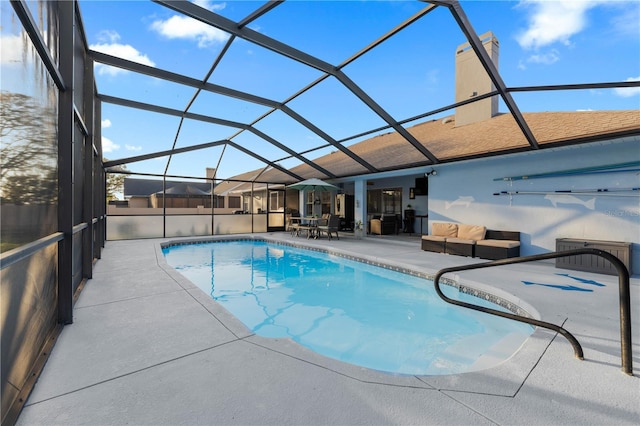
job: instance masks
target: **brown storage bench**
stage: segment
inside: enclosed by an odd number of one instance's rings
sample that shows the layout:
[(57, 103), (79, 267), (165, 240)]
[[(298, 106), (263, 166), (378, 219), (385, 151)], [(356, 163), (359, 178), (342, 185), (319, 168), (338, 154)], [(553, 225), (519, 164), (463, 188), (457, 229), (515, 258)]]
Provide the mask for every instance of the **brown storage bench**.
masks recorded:
[[(556, 240), (556, 251), (560, 252), (563, 251), (584, 248), (592, 248), (602, 250), (616, 256), (626, 267), (631, 274), (632, 268), (631, 262), (632, 256), (632, 243), (628, 242), (594, 240), (586, 239), (564, 238), (560, 238)], [(579, 255), (559, 258), (556, 259), (556, 267), (560, 268), (592, 272), (613, 275), (618, 275), (617, 270), (610, 261), (602, 257), (594, 255)]]

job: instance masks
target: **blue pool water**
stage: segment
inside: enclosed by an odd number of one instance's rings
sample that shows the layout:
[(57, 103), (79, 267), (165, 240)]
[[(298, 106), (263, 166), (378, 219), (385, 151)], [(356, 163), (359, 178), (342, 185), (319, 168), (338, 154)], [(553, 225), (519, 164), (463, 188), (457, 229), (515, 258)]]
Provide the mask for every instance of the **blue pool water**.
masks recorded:
[[(162, 249), (168, 263), (227, 309), (256, 334), (266, 337), (287, 337), (323, 355), (368, 368), (394, 373), (424, 375), (460, 373), (477, 369), (478, 360), (489, 356), (495, 359), (496, 347), (507, 340), (512, 351), (502, 357), (508, 357), (534, 330), (528, 325), (454, 306), (443, 302), (434, 291), (432, 281), (320, 252), (260, 241), (231, 241), (173, 246)], [(441, 286), (448, 297), (503, 309), (482, 299), (458, 292), (454, 287)]]

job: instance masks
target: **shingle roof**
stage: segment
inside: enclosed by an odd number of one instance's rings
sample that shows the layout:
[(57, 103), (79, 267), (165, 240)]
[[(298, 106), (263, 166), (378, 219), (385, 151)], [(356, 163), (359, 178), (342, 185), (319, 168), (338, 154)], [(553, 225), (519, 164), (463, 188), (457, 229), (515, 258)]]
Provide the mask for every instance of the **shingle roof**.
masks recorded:
[[(171, 187), (166, 189), (166, 194), (179, 195), (193, 195), (206, 196), (210, 195), (210, 184), (206, 183), (208, 190), (204, 190), (200, 188), (196, 185), (192, 183), (188, 184), (186, 183), (182, 183)], [(162, 196), (163, 191), (161, 189), (154, 194)], [(202, 184), (198, 186), (203, 186)]]
[[(421, 144), (443, 161), (451, 161), (523, 150), (533, 149), (526, 140), (511, 114), (500, 114), (490, 119), (462, 126), (456, 128), (454, 120), (446, 119), (432, 120), (406, 128)], [(618, 134), (640, 134), (640, 109), (626, 111), (597, 111), (524, 113), (523, 116), (541, 148), (581, 141), (603, 139)], [(353, 152), (380, 170), (390, 170), (430, 164), (430, 162), (396, 132), (388, 132), (349, 146)], [(354, 176), (367, 173), (366, 169), (341, 152), (337, 151), (313, 160), (318, 164), (340, 177)], [(293, 183), (292, 177), (275, 170), (270, 170), (260, 176), (260, 180), (274, 182)], [(307, 165), (303, 164), (290, 169), (305, 179), (313, 177), (326, 178)]]
[[(148, 196), (154, 193), (162, 192), (163, 188), (163, 180), (151, 179), (125, 178), (124, 183), (124, 197), (137, 196)], [(180, 187), (186, 191), (185, 182), (166, 180), (167, 193), (182, 193)], [(189, 186), (205, 193), (209, 193), (211, 184), (208, 182), (190, 182)], [(175, 187), (179, 187), (172, 191), (170, 190)]]

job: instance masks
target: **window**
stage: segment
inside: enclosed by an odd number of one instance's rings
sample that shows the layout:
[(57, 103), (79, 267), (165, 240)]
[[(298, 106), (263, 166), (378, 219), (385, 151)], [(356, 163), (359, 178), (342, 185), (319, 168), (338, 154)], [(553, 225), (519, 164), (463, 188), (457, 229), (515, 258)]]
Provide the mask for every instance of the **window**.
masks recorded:
[(330, 192), (323, 192), (319, 195), (321, 195), (321, 210), (322, 214), (330, 213), (331, 211), (331, 197), (332, 193)]
[(228, 207), (237, 209), (241, 208), (241, 197), (237, 196), (229, 196), (228, 199)]
[(269, 194), (269, 211), (275, 212), (276, 211), (284, 211), (284, 192), (280, 191), (271, 191)]
[(391, 189), (371, 190), (367, 191), (367, 212), (370, 214), (393, 214), (402, 213), (402, 188), (393, 188)]
[(306, 208), (305, 208), (307, 217), (308, 216), (312, 216), (314, 213), (313, 214), (314, 198), (314, 192), (312, 191), (307, 191), (306, 194)]
[(393, 189), (391, 190), (382, 190), (382, 201), (383, 213), (389, 213), (393, 214), (402, 212), (402, 189)]
[(224, 200), (226, 199), (222, 196), (214, 196), (214, 208), (224, 208), (225, 204)]

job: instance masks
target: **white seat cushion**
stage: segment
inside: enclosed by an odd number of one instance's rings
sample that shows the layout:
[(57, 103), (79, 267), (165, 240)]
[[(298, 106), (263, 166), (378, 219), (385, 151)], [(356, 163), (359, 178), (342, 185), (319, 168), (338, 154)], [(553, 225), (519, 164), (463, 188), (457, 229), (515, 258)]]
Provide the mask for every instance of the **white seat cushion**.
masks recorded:
[(520, 246), (520, 242), (519, 241), (509, 240), (494, 240), (491, 239), (487, 240), (481, 240), (477, 241), (477, 245), (496, 247), (507, 248), (512, 248)]
[(447, 238), (442, 236), (430, 235), (423, 235), (422, 238), (423, 240), (432, 241), (438, 241), (443, 242), (447, 240)]

